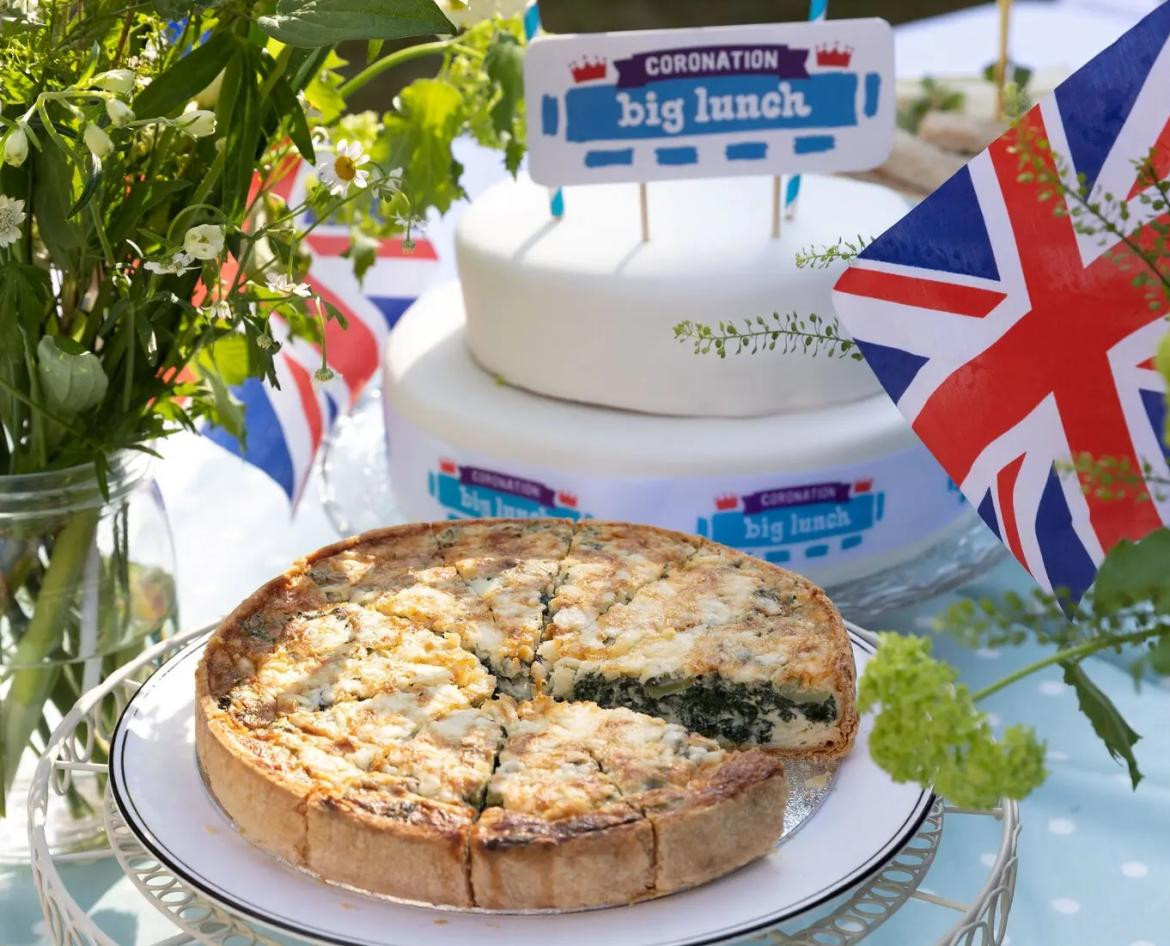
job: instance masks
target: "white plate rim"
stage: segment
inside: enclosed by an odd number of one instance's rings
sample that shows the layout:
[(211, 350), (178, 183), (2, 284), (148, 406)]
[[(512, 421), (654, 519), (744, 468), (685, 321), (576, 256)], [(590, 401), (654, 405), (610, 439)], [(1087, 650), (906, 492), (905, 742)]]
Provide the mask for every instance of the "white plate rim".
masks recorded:
[[(124, 706), (112, 733), (108, 772), (110, 793), (126, 826), (146, 850), (181, 881), (229, 911), (267, 927), (324, 946), (399, 946), (388, 940), (341, 938), (341, 932), (313, 928), (241, 899), (191, 867), (161, 841), (140, 814), (124, 784), (123, 762), (128, 724), (140, 698), (204, 646), (214, 631), (208, 631), (184, 645), (146, 678)], [(866, 861), (832, 883), (791, 905), (719, 930), (704, 931), (698, 937), (655, 942), (654, 946), (707, 946), (762, 931), (813, 910), (853, 888), (882, 869), (913, 836), (929, 814), (936, 795), (923, 788), (900, 827)], [(353, 890), (349, 892), (408, 909), (432, 910), (438, 918), (453, 913), (490, 919), (494, 916), (519, 916), (514, 913), (487, 911), (446, 911), (442, 908), (396, 902)], [(850, 622), (845, 622), (851, 643), (871, 656), (877, 651), (870, 634)], [(218, 802), (209, 797), (209, 802), (219, 811)], [(604, 912), (626, 909), (619, 907), (604, 908)], [(330, 885), (341, 891), (348, 890), (342, 885)], [(575, 911), (578, 916), (597, 911)]]

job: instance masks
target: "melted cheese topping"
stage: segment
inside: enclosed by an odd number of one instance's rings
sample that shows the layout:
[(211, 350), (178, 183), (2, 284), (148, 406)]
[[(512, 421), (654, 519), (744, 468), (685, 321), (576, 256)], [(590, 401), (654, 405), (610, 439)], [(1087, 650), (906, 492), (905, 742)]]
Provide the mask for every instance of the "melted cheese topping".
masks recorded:
[(540, 649), (554, 696), (569, 696), (576, 676), (595, 672), (607, 678), (630, 677), (644, 682), (664, 678), (685, 678), (713, 673), (738, 683), (766, 682), (774, 685), (817, 686), (834, 660), (836, 643), (819, 632), (823, 616), (822, 605), (811, 603), (808, 588), (788, 574), (763, 567), (760, 562), (717, 546), (705, 547), (662, 578), (640, 588), (628, 602), (614, 605), (596, 620), (573, 633), (562, 633), (548, 639)]
[[(804, 582), (776, 569), (698, 539), (622, 523), (473, 520), (384, 534), (320, 555), (270, 589), (258, 610), (220, 628), (205, 654), (212, 694), (248, 751), (288, 777), (340, 796), (354, 792), (392, 795), (407, 812), (411, 797), (462, 808), (489, 805), (554, 820), (598, 813), (628, 813), (644, 793), (693, 785), (726, 759), (726, 750), (678, 725), (628, 710), (537, 698), (520, 703), (500, 694), (537, 677), (551, 696), (569, 697), (582, 674), (660, 682), (712, 673), (739, 683), (766, 682), (785, 693), (820, 688), (841, 644), (822, 632), (826, 607)], [(833, 726), (775, 718), (787, 745), (821, 745)]]
[(545, 712), (551, 705), (543, 701), (522, 708), (519, 720), (508, 727), (506, 743), (500, 753), (498, 766), (488, 786), (486, 800), (488, 804), (550, 820), (558, 820), (625, 807), (620, 791), (614, 782), (604, 774), (585, 743), (568, 730), (553, 723)]

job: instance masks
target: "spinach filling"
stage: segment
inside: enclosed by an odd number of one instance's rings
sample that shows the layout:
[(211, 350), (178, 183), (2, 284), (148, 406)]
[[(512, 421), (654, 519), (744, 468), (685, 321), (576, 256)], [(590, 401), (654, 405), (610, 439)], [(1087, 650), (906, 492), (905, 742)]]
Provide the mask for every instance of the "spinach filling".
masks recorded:
[(798, 700), (780, 692), (767, 683), (746, 684), (733, 682), (712, 674), (684, 680), (655, 678), (645, 682), (629, 677), (607, 678), (599, 674), (583, 674), (574, 681), (571, 699), (594, 702), (603, 707), (624, 707), (678, 723), (702, 735), (735, 743), (771, 743), (776, 721), (791, 722), (799, 716), (812, 723), (832, 723), (837, 717), (836, 701), (832, 695), (820, 699)]

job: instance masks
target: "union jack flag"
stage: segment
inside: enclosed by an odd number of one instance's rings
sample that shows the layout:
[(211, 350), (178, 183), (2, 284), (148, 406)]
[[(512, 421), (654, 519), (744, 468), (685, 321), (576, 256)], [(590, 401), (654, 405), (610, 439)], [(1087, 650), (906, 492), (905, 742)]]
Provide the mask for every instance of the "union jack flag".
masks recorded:
[(1165, 391), (1151, 357), (1168, 329), (1163, 310), (1151, 310), (1144, 288), (1133, 284), (1140, 265), (1136, 255), (1075, 229), (1070, 216), (1054, 214), (1053, 200), (1041, 202), (1039, 185), (1021, 178), (1017, 142), (1048, 140), (1052, 151), (1033, 149), (1075, 191), (1080, 174), (1094, 202), (1108, 194), (1125, 205), (1129, 239), (1145, 244), (1154, 237), (1150, 224), (1170, 221), (1165, 206), (1140, 200), (1157, 194), (1136, 165), (1152, 152), (1155, 179), (1170, 179), (1170, 7), (1167, 2), (1061, 85), (1008, 132), (863, 251), (834, 287), (835, 308), (889, 394), (988, 525), (1046, 590), (1067, 589), (1071, 606), (1091, 584), (1104, 554), (1121, 539), (1138, 539), (1170, 520), (1170, 499), (1154, 487), (1147, 502), (1102, 499), (1067, 472), (1071, 460), (1084, 454), (1128, 460), (1131, 469), (1163, 479), (1170, 474), (1164, 442)]
[[(381, 239), (376, 261), (360, 284), (354, 274), (351, 260), (341, 257), (350, 242), (347, 227), (321, 222), (306, 239), (314, 257), (306, 281), (318, 296), (337, 307), (349, 322), (347, 330), (331, 319), (326, 326), (327, 363), (337, 376), (330, 382), (317, 384), (312, 376), (321, 363), (319, 348), (301, 339), (292, 339), (280, 319), (274, 319), (272, 333), (283, 345), (275, 360), (280, 389), (253, 378), (232, 390), (244, 407), (247, 436), (243, 444), (221, 427), (207, 427), (203, 435), (264, 471), (286, 493), (294, 507), (300, 497), (317, 454), (335, 419), (351, 408), (379, 369), (381, 352), (388, 333), (406, 309), (428, 287), (453, 276), (453, 232), (462, 204), (441, 219), (430, 220), (425, 238), (416, 238), (413, 250), (406, 250), (401, 239)], [(473, 194), (503, 176), (502, 164), (497, 154), (467, 142), (458, 142), (455, 151), (464, 168), (464, 187)], [(272, 189), (292, 207), (302, 202), (313, 168), (295, 157)]]

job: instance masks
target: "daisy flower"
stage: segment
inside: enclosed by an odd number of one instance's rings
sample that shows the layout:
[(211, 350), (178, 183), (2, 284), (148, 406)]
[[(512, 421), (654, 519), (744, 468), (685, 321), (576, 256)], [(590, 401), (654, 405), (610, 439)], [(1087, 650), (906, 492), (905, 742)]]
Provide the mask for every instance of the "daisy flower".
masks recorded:
[(0, 248), (6, 247), (20, 239), (22, 226), (27, 217), (24, 210), (25, 202), (20, 199), (14, 199), (0, 194)]
[(273, 293), (290, 294), (305, 298), (309, 297), (312, 291), (307, 284), (294, 282), (285, 274), (268, 273), (265, 278), (268, 287)]
[(340, 197), (346, 196), (351, 184), (360, 189), (365, 188), (368, 183), (369, 172), (359, 169), (370, 160), (359, 142), (347, 142), (343, 138), (332, 151), (324, 153), (317, 169), (324, 184), (332, 195)]

